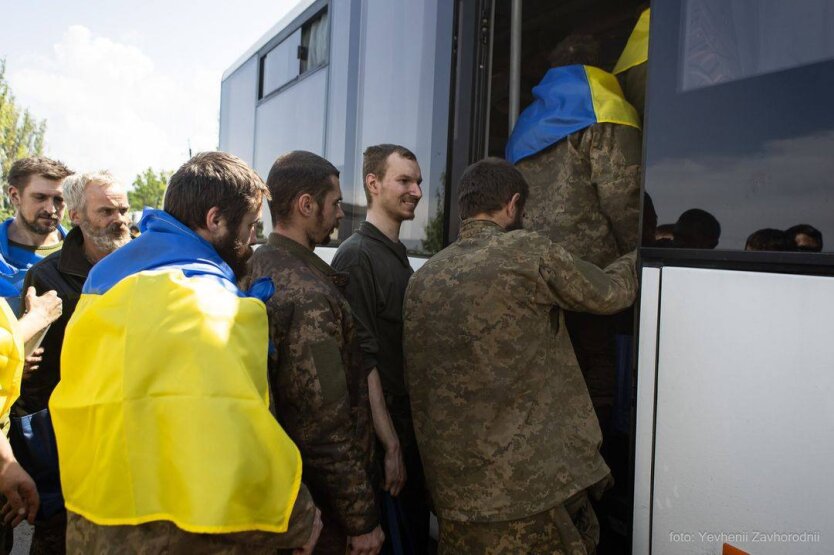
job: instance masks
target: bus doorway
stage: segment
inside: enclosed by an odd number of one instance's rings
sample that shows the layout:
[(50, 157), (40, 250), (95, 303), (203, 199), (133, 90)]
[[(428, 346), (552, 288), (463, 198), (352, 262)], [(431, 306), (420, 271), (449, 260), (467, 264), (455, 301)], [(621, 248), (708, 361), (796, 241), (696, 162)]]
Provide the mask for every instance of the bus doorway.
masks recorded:
[[(455, 240), (457, 219), (454, 212), (455, 186), (467, 164), (488, 156), (505, 158), (505, 149), (518, 113), (533, 101), (532, 89), (539, 83), (550, 68), (550, 54), (562, 40), (572, 35), (587, 35), (600, 45), (599, 68), (610, 72), (617, 62), (640, 15), (649, 5), (643, 0), (554, 1), (550, 0), (488, 1), (476, 3), (462, 3), (458, 13), (457, 72), (452, 104), (454, 125), (450, 137), (450, 167), (452, 189), (447, 201), (449, 240)], [(631, 553), (631, 517), (633, 502), (633, 403), (635, 382), (632, 367), (634, 313), (630, 310), (603, 325), (617, 332), (607, 333), (607, 341), (611, 341), (610, 363), (618, 383), (614, 410), (599, 416), (603, 437), (603, 454), (615, 479), (615, 486), (607, 492), (595, 507), (601, 527), (600, 554)], [(466, 25), (474, 22), (478, 25), (467, 30)], [(635, 218), (635, 231), (640, 225)]]

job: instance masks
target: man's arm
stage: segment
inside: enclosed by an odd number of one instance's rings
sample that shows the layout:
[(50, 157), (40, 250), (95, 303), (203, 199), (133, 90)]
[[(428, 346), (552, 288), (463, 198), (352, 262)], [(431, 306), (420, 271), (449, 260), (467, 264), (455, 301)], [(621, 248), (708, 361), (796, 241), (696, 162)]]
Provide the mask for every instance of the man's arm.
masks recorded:
[(366, 257), (362, 256), (354, 263), (346, 264), (346, 257), (337, 257), (334, 261), (334, 268), (349, 274), (349, 280), (344, 292), (357, 322), (357, 332), (363, 352), (363, 367), (369, 371), (368, 378), (369, 395), (374, 431), (384, 449), (385, 490), (395, 496), (400, 492), (407, 478), (400, 443), (386, 405), (383, 388), (377, 368), (378, 339), (377, 296), (373, 276), (373, 269)]
[[(285, 299), (277, 314), (270, 304), (273, 340), (278, 347), (278, 367), (271, 377), (276, 411), (286, 430), (300, 449), (305, 467), (305, 481), (324, 510), (337, 519), (349, 535), (365, 534), (379, 525), (374, 493), (367, 471), (369, 456), (367, 446), (360, 444), (351, 411), (351, 401), (348, 391), (348, 379), (342, 357), (341, 324), (327, 298), (319, 294), (303, 293), (292, 299)], [(277, 337), (276, 331), (283, 329), (282, 337)], [(362, 387), (368, 387), (362, 379)]]
[(612, 314), (625, 309), (633, 303), (637, 292), (637, 280), (635, 268), (636, 250), (619, 258), (603, 270), (592, 264), (575, 257), (560, 246), (551, 244), (540, 266), (540, 275), (544, 282), (553, 303), (568, 310), (601, 314)]
[(641, 135), (639, 130), (629, 126), (610, 123), (604, 123), (593, 126), (590, 151), (591, 179), (596, 186), (601, 211), (610, 221), (619, 252), (624, 255), (638, 246), (640, 227), (639, 219), (640, 197)]

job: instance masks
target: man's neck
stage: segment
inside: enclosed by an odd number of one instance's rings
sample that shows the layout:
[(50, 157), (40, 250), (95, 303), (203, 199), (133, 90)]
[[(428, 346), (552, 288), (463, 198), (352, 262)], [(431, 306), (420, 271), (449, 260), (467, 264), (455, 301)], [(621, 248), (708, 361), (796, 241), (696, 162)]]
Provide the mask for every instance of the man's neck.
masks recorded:
[(23, 245), (35, 247), (51, 246), (59, 243), (62, 239), (61, 235), (58, 229), (48, 234), (38, 234), (19, 223), (16, 217), (9, 226), (8, 233), (8, 237), (10, 241)]
[(378, 212), (371, 208), (366, 215), (366, 221), (374, 226), (386, 236), (390, 240), (395, 243), (399, 242), (399, 235), (402, 222), (395, 220), (384, 214)]
[(98, 249), (93, 245), (92, 241), (88, 241), (85, 237), (83, 244), (83, 251), (85, 256), (90, 263), (94, 265), (108, 254), (110, 252), (104, 252)]
[(283, 226), (280, 224), (276, 224), (273, 229), (273, 232), (292, 240), (311, 251), (315, 250), (315, 244), (310, 242), (309, 236), (304, 229), (296, 226)]

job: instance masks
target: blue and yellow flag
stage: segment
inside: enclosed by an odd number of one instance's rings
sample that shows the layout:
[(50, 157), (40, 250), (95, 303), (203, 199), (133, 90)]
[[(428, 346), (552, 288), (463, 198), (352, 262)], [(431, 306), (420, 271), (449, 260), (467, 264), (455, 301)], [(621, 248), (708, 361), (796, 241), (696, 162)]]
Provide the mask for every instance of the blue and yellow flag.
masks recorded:
[(24, 346), (19, 328), (18, 321), (8, 303), (0, 298), (0, 421), (5, 419), (12, 405), (19, 396), (24, 358)]
[(163, 211), (147, 210), (140, 225), (144, 234), (97, 264), (90, 273), (80, 301), (68, 325), (62, 351), (61, 380), (50, 399), (50, 409), (57, 439), (62, 487), (68, 509), (100, 525), (134, 525), (157, 520), (170, 520), (183, 530), (198, 533), (222, 533), (255, 530), (284, 533), (300, 486), (302, 469), (299, 451), (269, 411), (267, 377), (268, 327), (264, 301), (275, 289), (270, 281), (256, 284), (258, 299), (237, 289), (234, 274), (209, 243)]
[(571, 65), (549, 69), (540, 84), (533, 89), (534, 102), (522, 112), (508, 141), (506, 148), (506, 159), (515, 164), (520, 160), (538, 153), (574, 133), (597, 123), (608, 122), (640, 128), (639, 119), (635, 109), (625, 99), (618, 81), (612, 74), (591, 66)]
[(640, 64), (647, 62), (648, 58), (649, 31), (650, 25), (650, 9), (646, 9), (641, 15), (630, 36), (623, 51), (614, 68), (613, 73), (616, 75)]

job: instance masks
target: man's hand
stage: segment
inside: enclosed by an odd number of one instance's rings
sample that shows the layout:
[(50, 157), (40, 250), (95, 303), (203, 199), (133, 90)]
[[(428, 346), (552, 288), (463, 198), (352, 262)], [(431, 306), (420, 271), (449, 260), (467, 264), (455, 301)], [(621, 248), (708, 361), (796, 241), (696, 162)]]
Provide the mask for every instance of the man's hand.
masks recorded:
[(298, 548), (293, 551), (293, 555), (311, 555), (320, 536), (323, 526), (321, 518), (321, 511), (317, 508), (315, 512), (313, 527), (310, 537), (307, 542), (302, 548)]
[(4, 461), (0, 467), (0, 490), (6, 496), (7, 501), (0, 512), (2, 514), (4, 525), (15, 527), (25, 519), (33, 525), (38, 510), (40, 501), (34, 481), (19, 464), (16, 460)]
[(407, 477), (403, 456), (398, 442), (394, 442), (392, 446), (386, 447), (384, 459), (385, 479), (384, 490), (388, 492), (393, 496), (396, 497), (404, 487)]
[(37, 297), (35, 287), (29, 287), (24, 298), (24, 304), (25, 312), (19, 320), (20, 329), (24, 343), (33, 337), (40, 331), (59, 318), (62, 313), (62, 301), (54, 290), (47, 292)]
[(25, 358), (22, 379), (26, 380), (31, 377), (34, 372), (38, 369), (43, 357), (44, 348), (40, 347), (33, 351), (31, 355)]
[(386, 538), (379, 525), (373, 530), (365, 535), (350, 537), (348, 542), (350, 550), (350, 555), (377, 555), (380, 551)]

